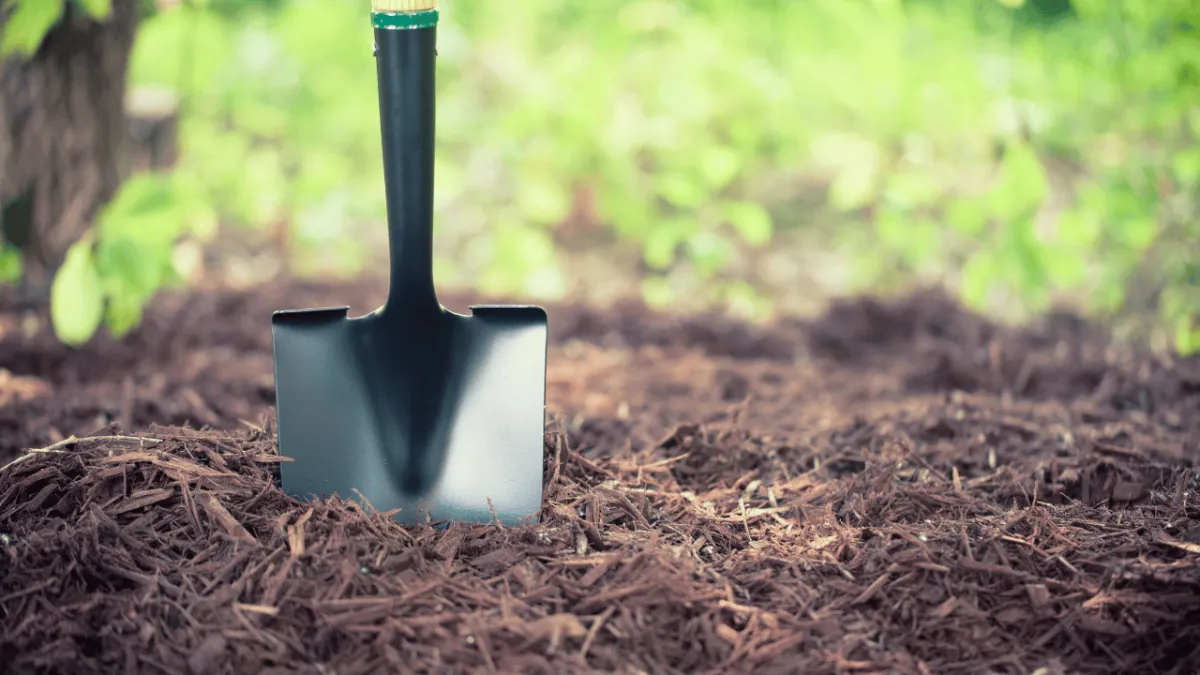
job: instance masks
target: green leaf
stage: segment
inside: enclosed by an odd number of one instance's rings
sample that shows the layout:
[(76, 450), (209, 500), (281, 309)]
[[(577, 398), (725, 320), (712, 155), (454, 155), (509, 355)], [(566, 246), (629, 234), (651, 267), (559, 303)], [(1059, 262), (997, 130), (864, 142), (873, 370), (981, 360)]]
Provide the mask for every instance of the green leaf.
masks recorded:
[(677, 248), (683, 239), (685, 235), (675, 221), (665, 221), (654, 227), (647, 233), (643, 245), (643, 254), (646, 262), (653, 270), (664, 270), (669, 268), (674, 261)]
[(644, 279), (641, 283), (642, 298), (649, 307), (659, 308), (668, 306), (675, 301), (675, 295), (667, 279), (656, 276), (652, 276)]
[(22, 274), (23, 266), (20, 250), (14, 246), (4, 244), (0, 242), (0, 283), (7, 284), (16, 284), (20, 279)]
[(522, 175), (517, 186), (516, 202), (521, 214), (534, 224), (549, 224), (557, 222), (565, 217), (570, 207), (570, 197), (562, 182), (563, 176), (541, 171)]
[(1094, 310), (1105, 313), (1110, 313), (1120, 310), (1126, 301), (1125, 279), (1113, 272), (1109, 272), (1101, 281), (1089, 298), (1089, 302)]
[(905, 213), (897, 209), (883, 209), (877, 215), (874, 222), (875, 232), (878, 237), (878, 241), (887, 249), (899, 249), (902, 253), (906, 252), (909, 242), (909, 235), (911, 220), (907, 218)]
[(669, 172), (659, 176), (655, 182), (656, 192), (674, 206), (684, 209), (690, 209), (699, 206), (706, 198), (707, 192), (702, 185), (685, 174), (677, 172)]
[(937, 180), (926, 171), (909, 170), (895, 173), (888, 178), (884, 194), (888, 201), (898, 207), (912, 209), (931, 204), (936, 200), (940, 193), (941, 189)]
[(721, 269), (728, 262), (730, 253), (728, 243), (712, 232), (699, 232), (692, 235), (687, 242), (687, 247), (692, 261), (695, 265), (699, 276), (703, 278), (709, 278)]
[(769, 243), (773, 234), (773, 224), (771, 215), (762, 205), (754, 202), (742, 201), (740, 202), (727, 202), (722, 205), (724, 216), (737, 233), (749, 244), (756, 247)]
[(50, 303), (51, 318), (56, 335), (65, 344), (78, 346), (88, 341), (99, 327), (104, 315), (104, 299), (101, 281), (91, 252), (90, 241), (86, 238), (71, 246), (52, 283)]
[(638, 240), (646, 230), (655, 226), (653, 213), (649, 204), (637, 194), (618, 185), (609, 184), (609, 188), (597, 192), (597, 204), (601, 217), (608, 221), (618, 236)]
[(1072, 254), (1076, 256), (1090, 249), (1096, 242), (1100, 236), (1102, 229), (1099, 214), (1083, 205), (1079, 205), (1061, 214), (1056, 222), (1055, 231), (1057, 241), (1067, 254)]
[(836, 174), (829, 188), (828, 199), (831, 206), (840, 211), (847, 212), (857, 210), (871, 203), (875, 199), (883, 158), (878, 141), (854, 135), (835, 134), (822, 136), (814, 142), (812, 150), (815, 161)]
[(951, 228), (963, 234), (970, 236), (980, 235), (986, 228), (988, 221), (988, 215), (982, 204), (977, 200), (963, 198), (950, 202), (946, 209), (945, 218)]
[(964, 301), (974, 309), (984, 309), (990, 292), (996, 278), (997, 266), (994, 255), (987, 251), (980, 251), (973, 255), (963, 267), (961, 283), (961, 290)]
[(1200, 149), (1194, 148), (1178, 152), (1172, 159), (1172, 168), (1176, 178), (1183, 186), (1193, 188), (1200, 184)]
[(1086, 259), (1074, 251), (1058, 248), (1047, 252), (1045, 262), (1047, 277), (1056, 287), (1072, 289), (1080, 287), (1086, 279), (1087, 270)]
[(940, 247), (942, 233), (939, 226), (921, 218), (912, 216), (898, 209), (882, 209), (875, 218), (875, 230), (881, 248), (899, 252), (906, 264), (912, 269), (922, 269), (934, 260)]
[(874, 167), (869, 164), (854, 164), (841, 169), (830, 188), (829, 193), (830, 204), (836, 209), (843, 212), (855, 211), (868, 205), (874, 199), (876, 187), (876, 173)]
[(1028, 144), (1021, 142), (1014, 142), (1007, 147), (1001, 166), (999, 181), (990, 194), (990, 202), (993, 214), (1005, 220), (1014, 220), (1030, 216), (1040, 207), (1048, 192), (1048, 181), (1041, 163), (1036, 153)]
[(179, 269), (176, 265), (176, 261), (173, 254), (170, 259), (163, 261), (163, 268), (161, 274), (160, 288), (171, 288), (178, 289), (187, 286), (187, 280), (181, 273)]
[(98, 219), (98, 235), (101, 240), (122, 236), (141, 241), (171, 242), (184, 230), (185, 218), (185, 209), (177, 183), (169, 175), (149, 174), (140, 174), (123, 183), (117, 195), (105, 207)]
[(772, 314), (772, 301), (770, 296), (766, 295), (747, 282), (738, 280), (731, 282), (721, 288), (725, 303), (732, 315), (753, 321), (767, 320)]
[[(233, 20), (224, 18), (196, 3), (179, 3), (173, 7), (161, 9), (139, 23), (129, 61), (129, 81), (131, 85), (145, 85), (150, 84), (174, 88), (180, 86), (182, 77), (188, 86), (187, 90), (177, 92), (185, 96), (196, 96), (198, 100), (224, 92), (217, 91), (217, 74), (228, 67), (236, 54), (235, 39), (239, 33)], [(180, 139), (183, 147), (196, 148), (196, 144)], [(203, 54), (204, 58), (196, 58), (196, 54)]]
[(148, 298), (135, 292), (131, 289), (118, 288), (115, 292), (109, 295), (105, 315), (105, 324), (113, 336), (119, 338), (124, 336), (139, 324), (142, 318), (144, 307)]
[(16, 54), (31, 56), (35, 53), (48, 32), (65, 10), (63, 0), (15, 0), (16, 8), (4, 27), (3, 36), (0, 40), (0, 57)]
[(1030, 217), (1009, 224), (1001, 251), (1005, 260), (1011, 264), (1005, 267), (1015, 279), (1017, 287), (1020, 291), (1023, 299), (1035, 304), (1041, 303), (1047, 296), (1045, 267), (1042, 261), (1044, 251), (1037, 241), (1033, 229), (1033, 223)]
[(1160, 228), (1158, 221), (1153, 216), (1143, 216), (1120, 221), (1115, 230), (1116, 239), (1122, 243), (1132, 253), (1140, 253), (1149, 247), (1158, 236)]
[(1195, 320), (1189, 317), (1177, 321), (1175, 336), (1176, 350), (1182, 356), (1190, 356), (1200, 351), (1200, 328), (1195, 325)]
[(105, 19), (111, 14), (111, 0), (76, 0), (88, 14), (97, 19)]
[(1119, 3), (1115, 3), (1111, 0), (1072, 0), (1071, 4), (1074, 10), (1082, 19), (1087, 20), (1098, 19), (1102, 17), (1105, 11), (1111, 11)]
[(211, 212), (192, 186), (188, 185), (185, 174), (141, 174), (125, 182), (116, 196), (104, 209), (97, 220), (97, 241), (94, 264), (107, 304), (104, 319), (111, 332), (119, 337), (129, 332), (140, 322), (144, 306), (164, 283), (178, 276), (174, 273), (172, 258), (177, 238), (189, 228), (189, 221), (195, 218), (211, 218)]
[(740, 168), (740, 158), (737, 152), (730, 148), (723, 146), (713, 146), (702, 152), (699, 161), (699, 167), (705, 180), (711, 189), (720, 189), (729, 184), (737, 174)]
[(117, 288), (109, 287), (109, 297), (120, 294), (132, 294), (140, 297), (152, 294), (162, 283), (163, 262), (169, 257), (171, 248), (157, 247), (150, 242), (144, 242), (128, 235), (102, 239), (97, 246), (96, 263), (98, 273), (107, 283), (111, 280), (120, 284)]

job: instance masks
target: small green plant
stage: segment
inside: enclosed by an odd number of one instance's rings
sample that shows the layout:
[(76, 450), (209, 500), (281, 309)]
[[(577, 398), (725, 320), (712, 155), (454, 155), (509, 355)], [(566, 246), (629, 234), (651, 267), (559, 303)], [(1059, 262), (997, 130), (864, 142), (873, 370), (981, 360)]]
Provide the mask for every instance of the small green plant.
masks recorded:
[(98, 218), (93, 229), (69, 249), (51, 287), (51, 317), (56, 335), (65, 344), (78, 345), (89, 340), (103, 324), (113, 336), (121, 337), (140, 323), (144, 306), (161, 287), (180, 282), (172, 260), (175, 243), (181, 235), (192, 233), (203, 236), (213, 223), (212, 212), (190, 183), (175, 176), (143, 174), (128, 180)]

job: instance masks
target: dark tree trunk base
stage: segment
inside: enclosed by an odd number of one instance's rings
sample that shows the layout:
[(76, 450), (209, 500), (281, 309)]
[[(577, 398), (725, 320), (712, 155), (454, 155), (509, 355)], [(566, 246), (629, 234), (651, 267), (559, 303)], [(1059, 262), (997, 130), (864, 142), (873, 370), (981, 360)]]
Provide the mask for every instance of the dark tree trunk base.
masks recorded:
[[(87, 230), (98, 209), (115, 194), (125, 173), (124, 146), (127, 134), (124, 107), (127, 67), (138, 16), (135, 0), (113, 0), (111, 17), (100, 23), (70, 7), (62, 21), (51, 30), (33, 58), (11, 57), (0, 63), (0, 206), (29, 206), (4, 209), (3, 237), (22, 246), (27, 282), (35, 287), (46, 284), (70, 245)], [(8, 18), (0, 18), (1, 33)]]

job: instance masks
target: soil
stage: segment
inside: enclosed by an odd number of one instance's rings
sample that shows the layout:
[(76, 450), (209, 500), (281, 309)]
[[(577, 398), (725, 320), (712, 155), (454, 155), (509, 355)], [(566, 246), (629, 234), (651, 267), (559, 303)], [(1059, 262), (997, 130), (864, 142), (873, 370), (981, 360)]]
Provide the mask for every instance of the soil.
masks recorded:
[(838, 302), (816, 320), (749, 326), (715, 316), (671, 318), (630, 303), (607, 309), (552, 306), (544, 510), (540, 522), (513, 529), (490, 524), (406, 527), (350, 502), (298, 503), (277, 488), (269, 314), (274, 309), (351, 303), (357, 313), (381, 298), (364, 287), (293, 284), (161, 297), (139, 330), (122, 342), (102, 338), (78, 351), (58, 346), (38, 319), (0, 308), (0, 600), (0, 671), (16, 673), (730, 672), (783, 673), (1200, 673), (1200, 361), (1118, 351), (1089, 324), (1065, 314), (1018, 328), (993, 325), (936, 292)]

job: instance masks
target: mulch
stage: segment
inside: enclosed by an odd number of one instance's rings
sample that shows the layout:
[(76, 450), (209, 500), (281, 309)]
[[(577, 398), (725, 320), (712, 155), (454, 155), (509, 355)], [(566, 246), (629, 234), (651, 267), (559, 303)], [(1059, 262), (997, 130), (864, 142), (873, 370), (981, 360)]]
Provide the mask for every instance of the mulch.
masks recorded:
[(58, 347), (38, 322), (0, 304), (0, 490), (0, 673), (165, 673), (588, 672), (649, 673), (1198, 673), (1200, 661), (1200, 362), (1121, 350), (1085, 321), (1060, 313), (1028, 326), (1005, 328), (973, 315), (937, 292), (838, 302), (818, 319), (752, 327), (717, 317), (670, 317), (630, 304), (608, 309), (551, 306), (544, 507), (540, 522), (513, 529), (490, 524), (405, 526), (347, 500), (299, 503), (280, 491), (274, 438), (269, 313), (274, 308), (343, 304), (366, 309), (379, 295), (359, 286), (294, 285), (246, 291), (163, 296), (127, 341), (100, 340), (78, 351)]

